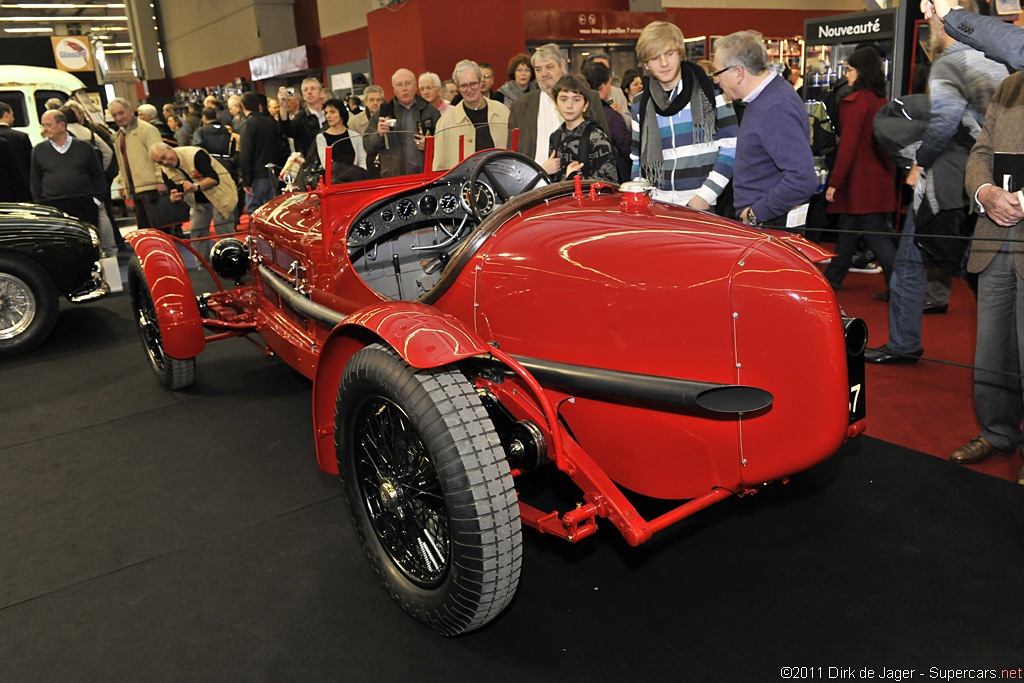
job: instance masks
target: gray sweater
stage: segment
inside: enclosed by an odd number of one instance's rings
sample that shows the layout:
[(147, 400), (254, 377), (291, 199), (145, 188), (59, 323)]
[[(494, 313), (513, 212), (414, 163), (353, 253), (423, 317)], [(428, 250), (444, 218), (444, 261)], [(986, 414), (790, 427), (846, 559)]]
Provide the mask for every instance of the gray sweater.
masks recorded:
[(34, 201), (87, 196), (101, 197), (105, 191), (105, 177), (96, 151), (90, 144), (71, 137), (72, 145), (64, 155), (56, 151), (49, 140), (45, 140), (34, 147), (31, 160), (31, 192)]

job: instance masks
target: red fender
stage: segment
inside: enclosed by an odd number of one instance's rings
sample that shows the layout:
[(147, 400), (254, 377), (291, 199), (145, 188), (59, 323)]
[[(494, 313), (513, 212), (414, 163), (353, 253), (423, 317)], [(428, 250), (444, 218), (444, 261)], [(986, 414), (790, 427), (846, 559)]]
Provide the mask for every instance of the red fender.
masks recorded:
[(369, 307), (349, 316), (335, 328), (325, 342), (317, 363), (313, 395), (313, 416), (318, 461), (322, 470), (329, 474), (338, 474), (334, 445), (334, 413), (340, 379), (345, 366), (353, 354), (370, 344), (382, 342), (392, 347), (410, 365), (418, 369), (438, 367), (469, 357), (489, 353), (489, 345), (459, 320), (429, 306), (414, 303), (393, 302)]
[(149, 229), (130, 232), (126, 237), (139, 259), (154, 302), (164, 350), (171, 358), (184, 359), (195, 357), (205, 348), (205, 335), (196, 300), (186, 268), (173, 239), (158, 230)]

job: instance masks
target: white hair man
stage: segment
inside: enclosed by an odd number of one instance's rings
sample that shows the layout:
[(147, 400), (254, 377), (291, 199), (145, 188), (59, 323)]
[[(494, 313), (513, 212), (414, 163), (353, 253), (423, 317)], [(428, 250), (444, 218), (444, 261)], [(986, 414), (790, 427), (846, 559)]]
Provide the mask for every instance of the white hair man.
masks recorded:
[(453, 78), (462, 95), (462, 100), (441, 117), (438, 123), (435, 139), (433, 170), (448, 170), (460, 162), (459, 139), (463, 140), (463, 153), (465, 158), (478, 151), (495, 147), (503, 143), (508, 136), (509, 109), (502, 103), (484, 97), (482, 70), (476, 62), (462, 59), (455, 67)]
[(158, 191), (167, 189), (162, 182), (160, 171), (149, 155), (149, 149), (161, 140), (160, 132), (151, 124), (136, 116), (129, 102), (122, 98), (114, 98), (109, 105), (109, 111), (118, 129), (114, 137), (114, 151), (118, 161), (119, 173), (113, 180), (118, 184), (121, 198), (132, 197), (138, 228), (150, 228), (150, 223), (145, 208), (145, 200), (154, 201)]
[[(510, 114), (508, 147), (511, 147), (512, 131), (518, 127), (519, 135), (516, 151), (534, 159), (539, 165), (544, 163), (550, 155), (549, 144), (550, 136), (564, 121), (558, 111), (551, 93), (559, 78), (565, 73), (566, 63), (559, 47), (552, 43), (537, 48), (531, 59), (539, 89), (519, 98), (512, 106)], [(601, 103), (597, 94), (588, 89), (586, 117), (599, 125), (610, 140), (610, 133)]]
[(363, 99), (365, 106), (364, 110), (350, 117), (347, 127), (360, 135), (365, 135), (370, 117), (377, 113), (384, 100), (384, 91), (380, 86), (374, 85), (370, 85), (363, 90)]
[(429, 103), (437, 108), (440, 114), (443, 115), (453, 107), (441, 95), (441, 80), (437, 74), (432, 72), (424, 72), (418, 78), (418, 87), (420, 96)]
[(801, 229), (807, 216), (805, 204), (817, 189), (817, 179), (810, 144), (810, 125), (804, 104), (790, 83), (768, 71), (766, 50), (761, 34), (751, 31), (740, 31), (715, 40), (713, 76), (728, 100), (741, 100), (747, 105), (736, 142), (736, 153), (732, 178), (737, 218), (750, 225)]
[[(190, 206), (190, 237), (194, 239), (209, 237), (211, 219), (217, 236), (234, 232), (234, 217), (238, 199), (237, 188), (226, 169), (206, 151), (199, 147), (189, 146), (173, 148), (162, 141), (151, 146), (150, 153), (152, 161), (164, 169), (162, 173), (170, 192), (171, 202), (184, 201)], [(194, 245), (198, 253), (208, 260), (212, 246), (210, 240), (205, 240)]]
[(437, 109), (416, 93), (417, 82), (414, 73), (408, 69), (399, 69), (392, 75), (392, 86), (395, 96), (391, 101), (383, 103), (377, 113), (369, 119), (368, 131), (363, 140), (368, 159), (376, 152), (382, 178), (425, 172), (424, 157), (425, 136), (434, 134), (440, 115)]

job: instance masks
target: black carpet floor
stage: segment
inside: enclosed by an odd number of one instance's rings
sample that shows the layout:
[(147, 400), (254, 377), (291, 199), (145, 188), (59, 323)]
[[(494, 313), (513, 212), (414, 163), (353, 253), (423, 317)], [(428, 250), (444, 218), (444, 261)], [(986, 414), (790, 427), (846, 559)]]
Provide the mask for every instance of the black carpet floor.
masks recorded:
[(914, 669), (913, 680), (944, 680), (948, 669), (1016, 669), (1024, 665), (1024, 590), (1018, 575), (1024, 563), (1024, 489), (872, 438), (857, 438), (824, 464), (751, 497), (724, 501), (666, 532), (642, 548), (628, 548), (611, 526), (576, 546), (524, 529), (524, 565), (518, 596), (508, 611), (487, 628), (465, 637), (446, 640), (417, 625), (394, 605), (374, 579), (350, 527), (337, 481), (320, 473), (314, 458), (309, 381), (241, 339), (212, 344), (199, 358), (197, 384), (183, 393), (164, 392), (151, 377), (132, 325), (127, 298), (119, 294), (86, 306), (64, 306), (54, 337), (30, 356), (0, 362), (0, 681), (715, 681), (785, 681), (784, 667), (814, 667), (803, 676), (824, 679), (841, 670)]

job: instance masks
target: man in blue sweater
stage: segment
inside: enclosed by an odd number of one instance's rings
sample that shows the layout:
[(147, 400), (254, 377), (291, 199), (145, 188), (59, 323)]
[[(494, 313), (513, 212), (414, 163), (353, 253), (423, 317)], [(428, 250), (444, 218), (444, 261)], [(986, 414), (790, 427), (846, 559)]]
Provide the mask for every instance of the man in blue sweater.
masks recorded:
[(750, 225), (801, 230), (806, 221), (806, 203), (818, 186), (810, 144), (809, 118), (805, 106), (790, 83), (768, 71), (766, 50), (761, 35), (752, 31), (741, 31), (715, 40), (714, 77), (728, 99), (743, 101), (746, 106), (738, 135), (733, 175), (734, 199), (738, 219)]

